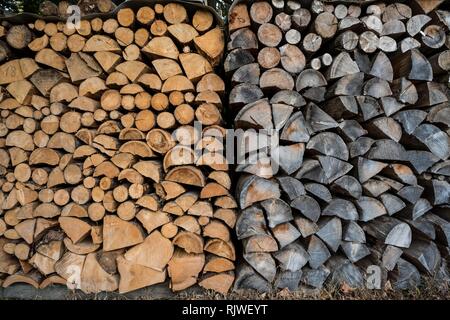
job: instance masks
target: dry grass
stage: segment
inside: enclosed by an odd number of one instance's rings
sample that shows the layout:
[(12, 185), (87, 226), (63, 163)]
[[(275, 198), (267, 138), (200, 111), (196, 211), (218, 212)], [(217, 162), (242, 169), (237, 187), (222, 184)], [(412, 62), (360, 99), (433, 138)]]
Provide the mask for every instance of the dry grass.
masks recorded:
[(207, 300), (222, 300), (226, 299), (233, 300), (450, 300), (450, 289), (448, 284), (437, 283), (431, 280), (425, 279), (422, 286), (417, 288), (405, 291), (400, 291), (387, 288), (380, 290), (358, 289), (351, 289), (347, 287), (329, 287), (319, 290), (303, 289), (295, 292), (291, 292), (285, 289), (280, 291), (260, 294), (253, 291), (243, 291), (230, 293), (226, 296), (212, 292), (207, 292), (204, 294), (178, 294), (174, 299), (181, 299), (196, 300), (200, 299)]
[[(121, 294), (115, 293), (85, 294), (79, 291), (70, 291), (62, 290), (57, 296), (49, 299), (80, 300), (450, 300), (450, 287), (448, 283), (441, 283), (428, 279), (423, 279), (423, 283), (420, 287), (405, 291), (393, 290), (388, 285), (382, 290), (356, 289), (352, 289), (347, 286), (336, 287), (328, 286), (321, 290), (316, 290), (303, 288), (295, 292), (291, 292), (285, 289), (268, 293), (260, 293), (250, 290), (242, 290), (224, 295), (211, 291), (206, 291), (198, 287), (193, 287), (183, 292), (175, 294), (171, 293), (169, 289), (157, 293), (149, 291), (149, 294)], [(26, 298), (23, 294), (19, 297), (10, 297), (5, 299), (9, 300), (22, 299), (44, 300), (50, 298), (40, 295)], [(0, 301), (6, 298), (0, 296)]]

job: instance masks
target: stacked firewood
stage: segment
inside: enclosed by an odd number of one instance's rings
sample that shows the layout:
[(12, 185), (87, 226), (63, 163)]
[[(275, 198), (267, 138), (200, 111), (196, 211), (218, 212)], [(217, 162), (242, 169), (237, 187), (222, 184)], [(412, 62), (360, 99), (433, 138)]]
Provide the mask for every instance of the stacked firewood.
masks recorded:
[(112, 11), (117, 7), (112, 0), (79, 0), (78, 2), (72, 1), (68, 1), (64, 0), (60, 1), (56, 5), (53, 1), (46, 0), (41, 3), (39, 7), (39, 13), (44, 16), (54, 16), (65, 17), (76, 12), (70, 8), (71, 4), (72, 6), (76, 3), (80, 15), (84, 15), (100, 13), (107, 13)]
[(224, 47), (224, 35), (218, 19), (208, 7), (177, 2), (158, 3), (134, 8), (121, 6), (112, 17), (84, 20), (74, 29), (69, 24), (38, 19), (28, 24), (16, 25), (3, 21), (0, 30), (0, 259), (0, 281), (4, 288), (21, 281), (42, 289), (51, 284), (64, 284), (88, 293), (115, 290), (124, 293), (168, 280), (174, 292), (196, 285), (226, 293), (234, 281), (235, 250), (230, 238), (230, 231), (235, 225), (237, 205), (230, 193), (231, 183), (227, 164), (222, 155), (224, 134), (221, 98), (225, 90), (224, 82), (214, 71), (222, 59)]
[(450, 251), (450, 137), (449, 77), (450, 63), (450, 12), (443, 0), (383, 1), (351, 1), (300, 1), (266, 0), (261, 1), (237, 1), (229, 11), (229, 37), (224, 68), (231, 82), (229, 101), (235, 115), (235, 127), (246, 130), (238, 147), (246, 160), (238, 163), (239, 180), (236, 195), (240, 210), (236, 225), (237, 238), (242, 241), (244, 262), (239, 266), (235, 288), (250, 288), (265, 291), (275, 287), (294, 290), (301, 286), (320, 288), (326, 283), (362, 288), (367, 283), (402, 289), (419, 285), (422, 274), (449, 281), (448, 259)]

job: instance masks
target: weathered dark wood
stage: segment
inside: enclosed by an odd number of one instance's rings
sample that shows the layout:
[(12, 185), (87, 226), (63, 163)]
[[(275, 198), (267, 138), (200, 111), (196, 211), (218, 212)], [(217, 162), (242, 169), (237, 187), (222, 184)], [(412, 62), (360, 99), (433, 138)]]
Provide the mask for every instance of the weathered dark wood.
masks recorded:
[(237, 219), (235, 228), (238, 239), (242, 239), (250, 237), (256, 235), (267, 234), (267, 229), (264, 217), (263, 211), (257, 207), (251, 206), (241, 212)]
[(432, 68), (429, 62), (423, 54), (419, 50), (415, 49), (412, 49), (393, 58), (392, 64), (394, 68), (394, 77), (396, 78), (405, 77), (410, 80), (432, 81), (433, 77), (433, 73)]
[(281, 90), (274, 94), (270, 100), (270, 103), (275, 104), (284, 104), (299, 108), (305, 105), (306, 104), (305, 100), (298, 92), (291, 90)]
[(244, 253), (244, 258), (249, 264), (251, 266), (264, 278), (269, 282), (271, 282), (274, 280), (276, 273), (276, 266), (275, 262), (270, 254), (266, 253)]
[[(236, 86), (231, 90), (229, 100), (230, 106), (233, 108), (238, 108), (243, 106), (249, 104), (253, 103), (261, 99), (264, 95), (260, 88), (257, 85), (249, 83), (243, 83)], [(245, 68), (246, 66), (240, 67)]]
[(372, 221), (363, 227), (367, 234), (383, 242), (388, 245), (391, 245), (402, 248), (409, 248), (411, 243), (412, 237), (412, 233), (411, 229), (408, 224), (402, 222), (394, 218), (386, 216), (383, 216), (376, 220), (377, 221)]
[(358, 223), (354, 221), (350, 221), (344, 225), (343, 230), (343, 235), (342, 239), (345, 241), (356, 243), (365, 243), (366, 241), (366, 236), (364, 231)]
[(341, 243), (341, 247), (348, 259), (353, 263), (357, 262), (370, 254), (370, 251), (366, 245), (361, 243), (355, 242), (350, 242), (344, 241)]
[(349, 157), (348, 150), (346, 145), (342, 138), (336, 134), (331, 132), (324, 132), (318, 134), (310, 139), (310, 140), (306, 146), (306, 148), (310, 150), (314, 150), (328, 156), (332, 156), (342, 160), (347, 161)]
[(345, 139), (350, 141), (354, 141), (360, 137), (367, 134), (369, 132), (363, 128), (356, 120), (343, 120), (339, 125), (340, 132), (341, 132)]
[(274, 254), (274, 258), (279, 262), (281, 267), (285, 270), (295, 272), (301, 270), (303, 266), (305, 266), (309, 260), (309, 256), (307, 252), (300, 243), (292, 243), (285, 247), (281, 250), (275, 253)]
[(385, 53), (381, 52), (379, 52), (376, 57), (372, 65), (370, 72), (370, 74), (376, 77), (383, 79), (387, 81), (392, 81), (393, 79), (393, 71), (392, 66), (390, 60), (386, 55)]
[(258, 49), (258, 40), (255, 34), (248, 28), (244, 28), (238, 30), (231, 35), (227, 47), (228, 50), (238, 49), (254, 50)]
[(314, 236), (311, 236), (308, 244), (309, 264), (313, 269), (317, 269), (318, 268), (326, 262), (331, 255), (325, 244), (316, 236), (312, 235)]
[(303, 270), (301, 282), (309, 286), (319, 289), (321, 289), (323, 286), (330, 273), (329, 268), (328, 270), (325, 266), (321, 266), (318, 268), (314, 269), (308, 268), (304, 268)]
[(247, 64), (239, 68), (234, 72), (231, 80), (236, 83), (246, 83), (256, 85), (260, 84), (259, 83), (260, 69), (257, 63), (250, 63), (252, 64)]
[(329, 100), (322, 105), (322, 109), (330, 116), (337, 120), (344, 118), (344, 119), (352, 117), (358, 113), (358, 105), (356, 101), (355, 97), (349, 96), (339, 96)]
[(346, 31), (345, 31), (335, 38), (334, 43), (335, 48), (338, 49), (347, 51), (351, 51), (355, 49), (357, 47), (359, 39), (358, 35), (354, 32), (350, 30)]
[(354, 204), (350, 201), (343, 199), (338, 198), (334, 198), (323, 210), (322, 214), (330, 216), (336, 216), (344, 220), (358, 220), (358, 213)]
[(305, 119), (309, 125), (309, 132), (313, 133), (329, 129), (338, 127), (338, 123), (331, 117), (314, 103), (307, 104), (306, 115)]
[(360, 220), (366, 222), (374, 219), (383, 215), (387, 214), (386, 209), (382, 203), (378, 200), (374, 198), (365, 196), (363, 196), (357, 200), (356, 205), (358, 207), (360, 215)]
[(309, 140), (310, 136), (308, 132), (303, 114), (300, 112), (295, 112), (289, 119), (286, 123), (280, 136), (281, 140), (292, 142), (306, 142)]
[(328, 183), (332, 183), (333, 181), (346, 174), (354, 167), (352, 165), (346, 162), (330, 156), (319, 156), (319, 161), (323, 169), (326, 178)]
[(388, 193), (383, 193), (380, 197), (380, 198), (388, 213), (388, 214), (392, 216), (394, 214), (402, 210), (406, 205), (400, 198), (392, 194)]
[(269, 223), (269, 227), (272, 228), (279, 224), (287, 222), (293, 220), (291, 209), (289, 205), (283, 201), (279, 199), (269, 199), (262, 202), (261, 201), (261, 205), (264, 209)]
[(311, 197), (310, 196), (304, 195), (305, 196), (300, 196), (295, 199), (290, 203), (291, 207), (297, 210), (312, 221), (317, 222), (320, 216), (321, 212), (320, 206), (319, 206), (318, 202)]
[[(270, 2), (259, 1), (248, 4), (249, 18), (243, 12), (241, 27), (232, 30), (228, 50), (232, 57), (238, 48), (247, 48), (248, 61), (227, 72), (231, 80), (230, 106), (240, 110), (235, 113), (235, 126), (244, 129), (266, 129), (267, 133), (247, 133), (248, 159), (255, 160), (253, 164), (239, 164), (235, 171), (249, 173), (264, 181), (265, 188), (249, 187), (241, 199), (248, 199), (249, 208), (260, 213), (253, 232), (243, 240), (244, 253), (261, 253), (261, 263), (253, 268), (253, 274), (272, 281), (271, 288), (297, 290), (300, 284), (319, 289), (327, 283), (340, 286), (361, 287), (365, 285), (364, 270), (373, 263), (382, 267), (382, 285), (389, 282), (396, 288), (410, 288), (420, 283), (420, 273), (433, 274), (442, 267), (440, 253), (447, 252), (450, 235), (450, 219), (447, 206), (450, 194), (447, 178), (450, 174), (448, 89), (449, 49), (447, 30), (450, 23), (450, 16), (439, 0), (430, 2), (419, 0), (395, 3), (344, 4), (340, 2), (310, 1), (304, 2), (274, 0)], [(260, 135), (267, 139), (274, 128), (277, 132), (279, 145), (269, 147), (268, 141), (257, 145), (248, 138)], [(250, 222), (240, 230), (253, 228)], [(268, 190), (270, 184), (278, 196)], [(255, 34), (258, 39), (256, 48), (254, 38)]]
[(234, 285), (234, 289), (251, 289), (256, 290), (260, 292), (269, 292), (271, 288), (270, 284), (250, 266), (245, 263), (243, 263), (238, 266), (237, 272), (237, 276)]
[(327, 178), (323, 169), (319, 161), (314, 159), (305, 159), (302, 166), (298, 171), (295, 176), (296, 178), (301, 179), (301, 178), (306, 179), (320, 183), (327, 184), (328, 182), (328, 178)]
[(279, 198), (280, 192), (278, 184), (274, 181), (268, 180), (254, 176), (249, 175), (247, 176), (242, 176), (238, 182), (237, 191), (240, 200), (239, 204), (242, 209), (244, 209), (256, 202), (272, 198)]
[(305, 186), (305, 190), (320, 200), (325, 201), (323, 202), (330, 203), (332, 200), (332, 196), (330, 192), (327, 187), (321, 184), (317, 183), (307, 183)]
[(431, 275), (435, 273), (440, 264), (441, 256), (437, 247), (433, 242), (429, 241), (416, 240), (411, 243), (411, 247), (404, 251), (405, 257), (408, 260), (418, 268), (418, 269)]
[(249, 51), (242, 49), (235, 49), (229, 54), (225, 60), (224, 64), (224, 68), (225, 72), (230, 72), (235, 70), (243, 66), (251, 63), (255, 61), (253, 57)]
[(283, 176), (281, 177), (277, 177), (277, 181), (279, 182), (280, 186), (284, 193), (288, 196), (289, 200), (293, 200), (300, 196), (305, 195), (305, 189), (302, 183), (298, 180), (292, 177), (288, 176)]
[(294, 25), (301, 30), (307, 27), (309, 24), (311, 20), (311, 14), (309, 10), (305, 8), (299, 8), (293, 12), (291, 18)]
[(353, 177), (348, 175), (345, 175), (334, 181), (332, 185), (331, 184), (331, 189), (335, 192), (339, 193), (346, 196), (350, 196), (356, 199), (358, 199), (362, 194), (362, 189), (361, 185), (356, 178)]

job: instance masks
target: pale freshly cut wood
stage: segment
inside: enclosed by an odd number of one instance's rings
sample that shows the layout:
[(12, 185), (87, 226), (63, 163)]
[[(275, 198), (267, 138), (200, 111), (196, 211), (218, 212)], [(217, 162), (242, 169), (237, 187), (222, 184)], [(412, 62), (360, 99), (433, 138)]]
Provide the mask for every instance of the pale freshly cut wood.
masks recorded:
[(66, 252), (61, 259), (56, 262), (55, 267), (56, 273), (67, 281), (67, 286), (72, 289), (81, 289), (81, 274), (85, 260), (85, 255), (78, 255), (70, 252)]
[(250, 26), (251, 22), (248, 10), (246, 4), (237, 4), (237, 5), (233, 7), (229, 14), (230, 19), (229, 20), (228, 28), (230, 32), (244, 27)]
[(172, 59), (168, 59), (164, 58), (166, 59), (157, 59), (152, 61), (152, 63), (159, 76), (163, 81), (173, 76), (177, 75), (182, 74), (182, 71), (180, 65)]
[(165, 179), (171, 181), (189, 185), (198, 186), (202, 187), (205, 186), (205, 178), (202, 172), (198, 169), (192, 166), (179, 166), (181, 167), (176, 167), (170, 170), (166, 175)]
[(216, 66), (219, 62), (224, 49), (224, 36), (223, 31), (217, 27), (194, 39), (194, 43), (197, 49), (202, 53), (206, 55), (206, 56), (213, 66)]
[(171, 259), (168, 264), (168, 273), (171, 279), (171, 289), (174, 291), (179, 291), (187, 288), (195, 284), (197, 281), (198, 276), (202, 269), (205, 263), (205, 255), (202, 253), (198, 254), (192, 253), (188, 253), (181, 249), (176, 249)]
[(169, 77), (163, 84), (160, 92), (166, 93), (174, 91), (186, 92), (187, 91), (193, 91), (194, 89), (194, 84), (186, 77), (182, 75), (177, 75)]
[(61, 277), (57, 275), (51, 275), (45, 279), (40, 283), (39, 287), (40, 289), (44, 289), (49, 286), (52, 285), (66, 285), (66, 280)]
[(199, 285), (204, 288), (207, 289), (211, 289), (217, 292), (219, 292), (223, 294), (227, 294), (229, 291), (235, 279), (234, 274), (226, 273), (220, 273), (218, 274), (213, 274), (209, 276), (204, 277), (199, 281)]
[(226, 242), (230, 241), (230, 234), (227, 226), (221, 222), (216, 220), (213, 220), (208, 223), (203, 229), (203, 235), (208, 237), (220, 239)]
[(208, 252), (212, 253), (218, 256), (226, 258), (230, 260), (236, 260), (236, 255), (234, 246), (231, 242), (227, 242), (220, 239), (211, 239), (206, 242), (204, 249), (207, 253)]
[(8, 241), (3, 236), (0, 240), (0, 248), (2, 248), (2, 250), (0, 250), (0, 270), (2, 273), (9, 274), (14, 274), (20, 267), (20, 266), (17, 260), (12, 256), (6, 253), (3, 249), (3, 248)]
[(161, 179), (162, 174), (162, 170), (161, 163), (158, 161), (148, 160), (150, 161), (140, 161), (133, 165), (133, 168), (145, 177), (149, 178), (158, 183)]
[(171, 241), (162, 236), (159, 231), (153, 231), (142, 243), (130, 249), (125, 253), (124, 258), (130, 262), (136, 264), (144, 266), (162, 272), (172, 256), (174, 249)]
[(36, 289), (38, 289), (41, 276), (40, 274), (36, 272), (37, 273), (32, 273), (24, 275), (22, 274), (16, 274), (8, 276), (3, 282), (2, 287), (6, 288), (13, 284), (18, 283), (23, 283), (28, 284), (32, 286)]
[(84, 52), (100, 52), (104, 51), (113, 52), (120, 52), (120, 47), (117, 42), (113, 39), (107, 36), (103, 35), (94, 35), (88, 39), (83, 49)]
[(196, 81), (194, 80), (200, 79), (204, 75), (212, 71), (212, 67), (210, 63), (202, 56), (198, 54), (194, 53), (184, 53), (179, 55), (179, 59), (185, 73), (189, 80)]
[(179, 52), (176, 46), (170, 38), (165, 36), (163, 37), (156, 37), (151, 40), (142, 50), (144, 52), (158, 57), (175, 59), (176, 61), (178, 58)]
[(117, 260), (118, 271), (120, 275), (119, 290), (120, 293), (126, 293), (155, 284), (164, 282), (166, 278), (166, 271), (159, 271), (137, 264), (130, 262), (120, 255)]
[(184, 6), (180, 4), (176, 3), (170, 3), (166, 5), (165, 5), (163, 10), (163, 14), (166, 21), (172, 24), (182, 23), (187, 17), (187, 12)]
[(200, 226), (196, 218), (192, 216), (186, 215), (178, 217), (174, 220), (174, 224), (184, 230), (198, 234), (200, 234)]
[(201, 254), (203, 251), (204, 243), (203, 238), (202, 238), (198, 235), (194, 233), (183, 231), (182, 231), (177, 234), (173, 240), (173, 244), (181, 248), (188, 253), (192, 253)]
[(199, 35), (198, 33), (193, 26), (190, 25), (185, 23), (177, 23), (179, 24), (174, 24), (167, 27), (169, 28), (167, 28), (169, 32), (178, 42), (182, 44), (186, 44), (190, 43), (193, 39)]
[(210, 198), (219, 196), (223, 196), (228, 194), (228, 190), (224, 187), (217, 183), (210, 182), (202, 190), (200, 194), (200, 198)]
[(15, 59), (7, 62), (6, 63), (1, 65), (0, 68), (1, 73), (5, 76), (0, 80), (0, 84), (5, 85), (3, 84), (8, 84), (15, 81), (23, 80), (24, 76), (20, 66), (20, 62), (19, 59)]
[(148, 69), (147, 65), (142, 62), (138, 61), (126, 61), (116, 66), (115, 69), (120, 72), (121, 72), (126, 75), (129, 80), (133, 82), (137, 80), (141, 75), (147, 73)]
[(50, 102), (65, 102), (69, 103), (73, 100), (78, 97), (78, 92), (77, 88), (73, 85), (65, 82), (63, 82), (56, 85), (51, 89), (50, 94)]
[(213, 215), (213, 211), (212, 207), (210, 203), (205, 201), (197, 201), (196, 203), (191, 206), (188, 210), (188, 213), (195, 216), (203, 216), (210, 217)]
[(121, 219), (115, 216), (110, 215), (106, 215), (104, 219), (103, 230), (103, 251), (109, 251), (129, 247), (140, 243), (144, 241), (144, 238), (140, 229), (137, 225), (132, 222), (128, 222)]
[(152, 211), (144, 209), (141, 209), (136, 215), (136, 217), (142, 224), (147, 231), (147, 232), (151, 232), (157, 228), (171, 221), (169, 217), (168, 214), (162, 211)]
[(80, 288), (83, 292), (88, 293), (97, 293), (103, 291), (114, 291), (118, 289), (119, 284), (119, 280), (117, 275), (112, 275), (106, 272), (101, 266), (98, 262), (95, 253), (89, 253), (86, 257), (81, 275), (81, 279)]
[[(86, 238), (86, 239), (81, 241), (76, 244), (73, 243), (70, 239), (71, 238), (65, 238), (64, 240), (64, 244), (69, 251), (78, 254), (83, 255), (88, 254), (94, 252), (100, 248), (100, 244), (96, 244), (91, 241), (91, 240)], [(89, 233), (92, 235), (91, 231), (93, 230), (91, 229)]]
[(83, 221), (79, 219), (71, 217), (60, 217), (58, 220), (60, 224), (61, 227), (74, 243), (76, 243), (82, 240), (89, 234), (91, 229), (90, 225)]
[(65, 58), (61, 55), (57, 53), (53, 50), (48, 48), (45, 48), (37, 53), (35, 58), (36, 62), (43, 64), (55, 69), (62, 71), (66, 71)]
[(78, 53), (72, 53), (70, 58), (66, 59), (65, 63), (71, 79), (74, 82), (78, 82), (86, 79), (92, 77), (101, 75), (101, 67), (97, 63), (94, 58), (87, 54), (82, 52)]
[(192, 24), (195, 28), (197, 31), (202, 32), (207, 31), (212, 25), (214, 20), (213, 16), (209, 11), (205, 10), (197, 10), (194, 15), (192, 19)]

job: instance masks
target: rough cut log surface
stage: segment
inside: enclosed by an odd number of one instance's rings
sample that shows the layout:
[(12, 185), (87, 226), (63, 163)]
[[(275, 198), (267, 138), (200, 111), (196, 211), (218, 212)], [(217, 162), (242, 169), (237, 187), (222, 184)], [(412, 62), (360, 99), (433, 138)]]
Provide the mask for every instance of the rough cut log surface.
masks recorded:
[(235, 230), (243, 249), (243, 262), (238, 267), (234, 288), (267, 291), (274, 289), (322, 288), (326, 283), (364, 288), (367, 266), (377, 264), (382, 270), (382, 287), (389, 281), (395, 289), (405, 289), (418, 286), (422, 274), (435, 276), (444, 272), (443, 279), (450, 280), (446, 260), (449, 248), (443, 228), (449, 228), (450, 188), (448, 166), (450, 134), (449, 125), (449, 85), (448, 62), (449, 6), (443, 1), (363, 1), (303, 1), (299, 7), (292, 7), (292, 1), (260, 0), (256, 1), (236, 1), (229, 13), (229, 34), (225, 70), (231, 82), (230, 101), (236, 127), (244, 131), (236, 170), (239, 178), (235, 195), (240, 210)]
[[(5, 287), (20, 282), (43, 287), (56, 283), (86, 292), (117, 291), (124, 293), (167, 281), (174, 292), (196, 285), (226, 294), (233, 283), (236, 256), (231, 232), (236, 220), (236, 207), (225, 157), (215, 157), (213, 152), (224, 150), (223, 105), (224, 82), (215, 72), (222, 59), (225, 42), (221, 24), (209, 8), (165, 1), (161, 4), (139, 2), (140, 6), (120, 8), (107, 18), (101, 15), (91, 20), (83, 20), (77, 31), (41, 18), (28, 25), (3, 23), (0, 38), (0, 279)], [(83, 0), (78, 3), (83, 14), (111, 12), (116, 7), (111, 0)], [(40, 8), (44, 15), (64, 14), (68, 4), (57, 6), (46, 0)], [(205, 136), (200, 136), (193, 121), (200, 121)]]

